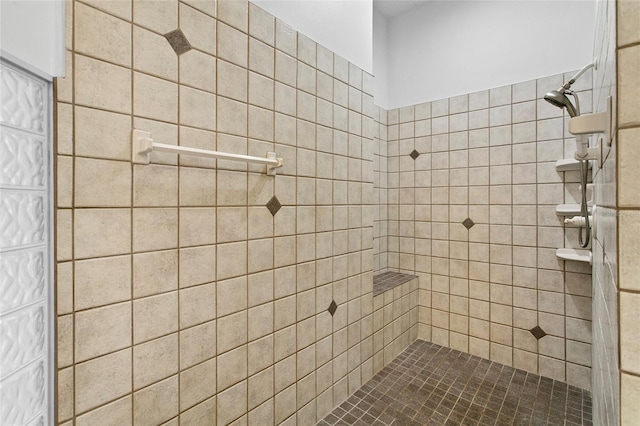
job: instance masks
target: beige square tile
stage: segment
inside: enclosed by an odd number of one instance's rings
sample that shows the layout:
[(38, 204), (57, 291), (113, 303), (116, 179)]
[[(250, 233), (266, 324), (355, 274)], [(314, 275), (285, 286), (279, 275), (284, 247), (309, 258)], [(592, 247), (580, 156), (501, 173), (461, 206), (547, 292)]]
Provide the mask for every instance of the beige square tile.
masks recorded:
[(247, 341), (247, 311), (242, 311), (237, 313), (220, 318), (217, 321), (217, 347), (218, 353), (223, 353), (246, 343)]
[(210, 360), (184, 371), (180, 375), (180, 411), (184, 410), (214, 395), (216, 391), (216, 358)]
[(276, 44), (276, 48), (288, 54), (293, 56), (297, 56), (297, 32), (293, 28), (283, 21), (276, 19), (276, 32), (275, 36)]
[(133, 202), (135, 207), (156, 206), (176, 206), (178, 202), (178, 172), (177, 168), (169, 166), (153, 165), (134, 165)]
[(248, 0), (219, 0), (218, 5), (217, 16), (219, 20), (243, 32), (247, 33), (249, 28), (248, 24), (249, 8)]
[(272, 270), (260, 273), (254, 274), (248, 276), (248, 306), (251, 307), (273, 300), (273, 296), (274, 280)]
[(178, 376), (174, 376), (165, 380), (139, 391), (134, 393), (133, 398), (133, 418), (135, 424), (159, 424), (177, 415), (179, 412), (178, 402), (179, 398), (179, 385)]
[(64, 210), (58, 208), (56, 219), (56, 260), (60, 261), (73, 259), (73, 221), (72, 214), (70, 209)]
[(640, 6), (637, 1), (629, 0), (622, 0), (616, 4), (617, 18), (617, 42), (618, 46), (622, 46), (640, 41), (640, 31), (636, 25), (640, 20)]
[(75, 104), (82, 105), (118, 112), (131, 113), (131, 70), (80, 55), (74, 55), (75, 67)]
[(235, 241), (245, 240), (247, 239), (248, 217), (248, 212), (246, 207), (219, 207), (217, 210), (217, 220), (218, 242), (223, 243)]
[(57, 345), (56, 349), (57, 359), (57, 364), (59, 368), (68, 366), (74, 364), (73, 360), (74, 324), (73, 315), (66, 315), (57, 317)]
[(73, 161), (72, 157), (58, 155), (56, 158), (57, 163), (56, 164), (57, 179), (56, 186), (56, 204), (58, 208), (71, 208), (73, 203), (73, 172), (74, 174), (73, 165)]
[[(162, 251), (145, 253), (141, 253), (133, 255), (133, 294), (134, 298), (148, 296), (172, 290), (177, 289), (178, 285), (178, 254), (177, 250), (170, 250), (168, 251)], [(110, 281), (113, 276), (109, 276)]]
[(273, 239), (269, 238), (270, 239), (254, 240), (248, 242), (248, 272), (252, 273), (265, 270), (272, 269), (274, 264), (273, 255)]
[(274, 64), (275, 58), (274, 49), (271, 47), (251, 37), (249, 39), (249, 68), (250, 70), (261, 74), (273, 79), (275, 68)]
[(180, 222), (179, 243), (180, 247), (213, 244), (217, 241), (215, 233), (216, 227), (216, 215), (215, 208), (180, 208)]
[(248, 116), (248, 136), (251, 138), (267, 141), (274, 141), (274, 116), (273, 111), (250, 106)]
[(74, 138), (73, 119), (74, 115), (72, 105), (61, 103), (56, 103), (55, 105), (57, 117), (56, 140), (57, 154), (72, 155), (74, 151), (73, 148)]
[(247, 346), (243, 344), (243, 346), (218, 356), (217, 373), (218, 382), (217, 384), (219, 392), (247, 378)]
[[(183, 370), (215, 356), (216, 354), (216, 321), (212, 321), (184, 330), (180, 331), (180, 368)], [(221, 379), (218, 375), (218, 381)]]
[[(82, 4), (77, 4), (74, 10), (74, 21), (75, 51), (81, 53), (89, 54), (97, 58), (124, 66), (131, 66), (131, 24), (108, 14)], [(105, 33), (109, 35), (109, 43), (105, 43), (104, 37)]]
[(130, 424), (132, 416), (132, 396), (128, 394), (128, 396), (103, 406), (80, 416), (76, 418), (76, 425), (88, 426), (100, 424), (101, 425), (105, 425), (109, 424), (114, 425)]
[[(640, 416), (640, 409), (637, 404), (638, 398), (640, 395), (640, 378), (622, 372), (620, 380), (621, 392), (620, 390), (621, 400), (621, 408), (620, 417), (621, 425), (627, 426), (632, 426)], [(633, 2), (624, 1), (620, 3), (631, 3)]]
[[(178, 81), (178, 57), (165, 37), (134, 25), (133, 30), (133, 67), (135, 70), (173, 81)], [(143, 1), (143, 4), (151, 2)]]
[[(74, 251), (76, 259), (129, 253), (131, 249), (131, 216), (130, 209), (83, 209), (75, 211), (74, 230)], [(57, 225), (60, 231), (60, 220)]]
[(636, 207), (640, 206), (640, 197), (634, 183), (640, 177), (640, 173), (635, 165), (635, 161), (640, 158), (640, 149), (637, 147), (640, 136), (640, 129), (625, 129), (618, 132), (618, 164), (619, 176), (618, 183), (619, 205), (626, 207)]
[(249, 34), (254, 37), (272, 46), (275, 46), (275, 17), (252, 3), (249, 3)]
[(54, 79), (55, 89), (55, 93), (57, 101), (70, 103), (73, 102), (74, 80), (73, 76), (74, 74), (74, 54), (68, 49), (65, 54), (65, 77), (58, 77)]
[(74, 377), (73, 368), (68, 368), (60, 371), (57, 374), (57, 410), (58, 422), (60, 423), (73, 417), (74, 411)]
[(216, 275), (218, 280), (246, 274), (247, 272), (247, 242), (237, 242), (239, 243), (218, 244), (217, 250), (218, 254), (217, 269)]
[(161, 34), (165, 34), (177, 28), (178, 28), (178, 0), (138, 0), (133, 11), (133, 22), (144, 27)]
[[(151, 208), (135, 208), (133, 211), (133, 251), (137, 252), (169, 249), (177, 247), (178, 239), (178, 213), (177, 209)], [(160, 228), (163, 232), (157, 232)]]
[(216, 117), (214, 111), (216, 111), (216, 98), (213, 94), (190, 88), (182, 87), (180, 91), (180, 124), (182, 124), (207, 130), (216, 130)]
[(218, 171), (217, 182), (217, 202), (219, 206), (243, 206), (247, 204), (247, 174), (245, 173), (229, 171)]
[[(219, 23), (218, 28), (218, 34), (219, 44), (218, 57), (233, 63), (246, 69), (248, 65), (248, 39), (247, 35), (223, 23)], [(241, 0), (240, 2), (247, 4), (244, 0)], [(228, 3), (234, 3), (233, 1)]]
[(620, 349), (621, 369), (636, 374), (640, 373), (640, 369), (638, 360), (640, 356), (640, 337), (638, 322), (634, 320), (637, 313), (637, 307), (640, 302), (640, 295), (624, 292), (620, 292)]
[(273, 318), (274, 314), (273, 309), (273, 303), (269, 303), (249, 309), (248, 314), (248, 339), (251, 341), (264, 336), (272, 332), (273, 332)]
[(180, 167), (180, 206), (216, 206), (216, 170), (211, 170)]
[(180, 414), (182, 424), (189, 425), (205, 426), (208, 425), (215, 424), (216, 420), (216, 408), (217, 406), (215, 397), (213, 397)]
[(131, 359), (131, 348), (85, 362), (76, 365), (75, 370), (76, 375), (75, 382), (76, 391), (75, 404), (75, 413), (82, 413), (131, 392), (131, 374), (132, 370)]
[(180, 327), (182, 329), (211, 320), (216, 318), (216, 284), (212, 283), (181, 290), (179, 295), (180, 313)]
[(274, 371), (273, 368), (269, 368), (250, 378), (248, 382), (248, 408), (251, 410), (271, 398), (273, 394)]
[(264, 369), (273, 364), (273, 335), (268, 335), (268, 336), (250, 343), (248, 346), (248, 374), (252, 375)]
[(75, 165), (75, 191), (74, 202), (76, 207), (126, 207), (131, 205), (131, 165), (127, 162), (112, 161), (76, 158)]
[(191, 248), (181, 249), (179, 255), (180, 268), (179, 281), (180, 288), (211, 282), (216, 280), (216, 246), (204, 246)]
[(75, 120), (75, 155), (130, 161), (131, 128), (131, 118), (126, 115), (113, 113), (106, 111), (76, 106), (74, 110)]
[(217, 102), (217, 130), (222, 133), (226, 133), (239, 136), (247, 136), (247, 129), (248, 113), (246, 104), (234, 101), (226, 98), (218, 97)]
[(180, 4), (180, 27), (192, 47), (203, 51), (212, 55), (216, 55), (216, 20), (210, 16), (202, 13), (195, 9), (184, 4)]
[(133, 95), (134, 99), (133, 110), (134, 115), (147, 118), (173, 123), (177, 123), (178, 113), (178, 85), (174, 83), (144, 74), (138, 72), (134, 72), (133, 80), (134, 78)]
[(219, 316), (227, 315), (247, 308), (247, 281), (246, 277), (243, 277), (234, 279), (217, 282), (217, 312)]
[(264, 77), (258, 74), (251, 72), (249, 75), (249, 102), (254, 105), (269, 109), (274, 109), (274, 84), (273, 80)]
[(147, 342), (133, 347), (133, 386), (134, 390), (140, 389), (150, 384), (166, 378), (178, 372), (178, 333)]
[(193, 49), (179, 56), (180, 64), (180, 83), (186, 85), (208, 92), (216, 92), (216, 61), (215, 57), (206, 54), (197, 50)]
[(131, 297), (131, 256), (120, 256), (74, 262), (75, 271), (75, 306), (77, 310), (81, 310), (126, 300)]
[(134, 300), (133, 305), (133, 329), (134, 343), (139, 343), (153, 339), (174, 332), (178, 330), (178, 292), (172, 292), (165, 294)]
[(234, 419), (247, 412), (247, 401), (246, 397), (247, 393), (247, 382), (243, 381), (221, 393), (217, 397), (218, 406), (217, 407), (217, 424), (229, 424)]

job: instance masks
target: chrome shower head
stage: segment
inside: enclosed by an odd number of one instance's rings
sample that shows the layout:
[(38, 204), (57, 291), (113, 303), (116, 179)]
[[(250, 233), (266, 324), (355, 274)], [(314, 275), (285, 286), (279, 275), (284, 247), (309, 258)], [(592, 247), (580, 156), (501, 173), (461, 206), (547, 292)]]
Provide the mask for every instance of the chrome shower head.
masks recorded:
[(545, 100), (555, 106), (561, 108), (566, 108), (568, 113), (571, 117), (575, 117), (579, 115), (579, 113), (572, 103), (567, 97), (566, 95), (569, 91), (563, 87), (562, 89), (549, 92), (544, 96)]

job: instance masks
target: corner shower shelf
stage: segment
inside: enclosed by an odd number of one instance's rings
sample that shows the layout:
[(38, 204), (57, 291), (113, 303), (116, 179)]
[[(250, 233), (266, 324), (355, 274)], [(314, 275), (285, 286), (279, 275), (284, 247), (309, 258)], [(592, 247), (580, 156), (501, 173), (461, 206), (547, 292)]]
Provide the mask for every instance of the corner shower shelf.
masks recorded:
[[(581, 209), (579, 204), (560, 204), (556, 206), (556, 214), (559, 216), (579, 216), (581, 213)], [(591, 212), (591, 205), (588, 205), (589, 212)]]
[[(555, 167), (557, 172), (576, 171), (580, 171), (580, 161), (573, 159), (563, 159), (556, 161)], [(591, 163), (589, 162), (587, 167), (591, 167)]]
[(592, 264), (592, 252), (589, 250), (581, 250), (565, 248), (560, 248), (556, 250), (556, 256), (561, 259), (587, 263)]

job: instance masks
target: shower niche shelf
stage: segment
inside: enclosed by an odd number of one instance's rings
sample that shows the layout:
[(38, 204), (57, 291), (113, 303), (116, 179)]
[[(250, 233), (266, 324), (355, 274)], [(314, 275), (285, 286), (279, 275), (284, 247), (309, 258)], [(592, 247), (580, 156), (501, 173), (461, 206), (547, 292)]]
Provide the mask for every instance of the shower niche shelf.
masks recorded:
[[(556, 214), (559, 216), (577, 216), (581, 214), (581, 209), (579, 204), (560, 204), (556, 206)], [(589, 203), (588, 207), (588, 211), (591, 212), (591, 206)]]
[[(563, 159), (556, 161), (555, 167), (557, 172), (578, 171), (580, 170), (580, 161), (573, 159)], [(588, 163), (588, 167), (592, 167), (590, 163)]]
[(592, 252), (589, 250), (583, 250), (564, 248), (560, 248), (556, 250), (556, 256), (561, 259), (565, 260), (574, 261), (592, 264)]

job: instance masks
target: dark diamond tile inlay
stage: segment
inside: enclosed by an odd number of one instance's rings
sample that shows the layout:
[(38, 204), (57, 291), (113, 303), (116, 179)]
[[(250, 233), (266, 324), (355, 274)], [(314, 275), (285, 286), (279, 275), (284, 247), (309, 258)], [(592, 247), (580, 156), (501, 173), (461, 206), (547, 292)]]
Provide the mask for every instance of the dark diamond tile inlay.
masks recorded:
[(334, 300), (333, 299), (328, 309), (328, 311), (332, 316), (334, 315), (336, 311), (338, 306)]
[(546, 334), (543, 329), (539, 326), (535, 326), (535, 327), (529, 330), (535, 338), (539, 340), (540, 339), (545, 336), (546, 336)]
[(273, 216), (279, 211), (282, 206), (276, 196), (273, 196), (266, 205), (266, 206), (269, 210)]
[(414, 149), (414, 150), (409, 154), (412, 159), (415, 160), (420, 156), (420, 153)]
[(177, 55), (180, 55), (189, 51), (193, 48), (184, 34), (179, 28), (164, 35)]
[(468, 229), (468, 230), (475, 225), (475, 224), (472, 219), (468, 218), (461, 223)]

